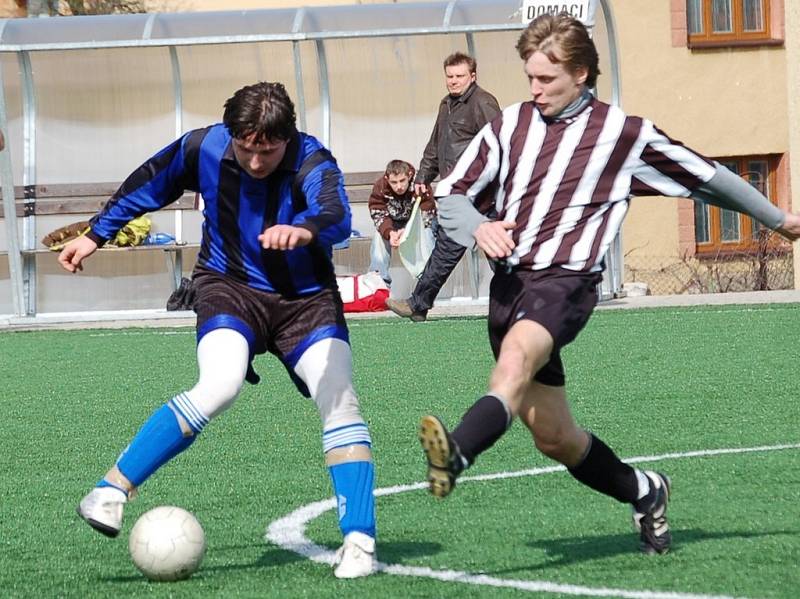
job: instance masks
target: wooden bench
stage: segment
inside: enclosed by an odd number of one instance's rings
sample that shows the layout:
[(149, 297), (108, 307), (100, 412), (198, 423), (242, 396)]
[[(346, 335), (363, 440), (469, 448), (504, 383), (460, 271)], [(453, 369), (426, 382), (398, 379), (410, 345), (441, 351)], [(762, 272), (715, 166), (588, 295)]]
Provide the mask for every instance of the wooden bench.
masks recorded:
[[(106, 182), (98, 183), (43, 184), (34, 186), (15, 186), (16, 218), (21, 219), (34, 216), (65, 216), (74, 215), (76, 220), (80, 219), (79, 215), (90, 215), (96, 213), (117, 190), (121, 183)], [(175, 288), (179, 285), (183, 270), (183, 255), (185, 251), (199, 248), (199, 242), (180, 241), (177, 243), (116, 248), (112, 247), (100, 248), (102, 252), (133, 252), (159, 250), (165, 252)], [(351, 204), (367, 204), (373, 184), (383, 173), (370, 171), (349, 173), (345, 174), (345, 187)], [(171, 211), (176, 215), (176, 229), (182, 212), (196, 210), (198, 203), (195, 193), (187, 193), (175, 202), (160, 210)], [(37, 239), (35, 248), (22, 249), (20, 253), (25, 257), (53, 252)], [(0, 202), (0, 218), (4, 218), (4, 207)], [(7, 255), (7, 251), (0, 251), (0, 255)]]
[[(43, 184), (30, 187), (15, 186), (15, 200), (18, 218), (39, 215), (95, 214), (117, 190), (121, 183), (75, 183), (73, 184)], [(384, 173), (370, 172), (345, 173), (345, 188), (351, 203), (367, 203), (374, 182)], [(161, 210), (195, 210), (196, 202), (194, 193), (189, 193)], [(4, 218), (4, 207), (0, 202), (0, 218)]]
[[(41, 229), (31, 217), (42, 216), (58, 216), (60, 222), (53, 224), (53, 228), (87, 218), (98, 211), (119, 187), (118, 183), (42, 184), (28, 190), (22, 187), (15, 188), (15, 205), (20, 229)], [(120, 248), (107, 247), (100, 250), (105, 256), (121, 255), (135, 256), (137, 252), (162, 251), (166, 257), (171, 287), (176, 289), (183, 274), (183, 260), (185, 252), (193, 261), (199, 248), (199, 233), (194, 225), (198, 218), (195, 194), (190, 193), (158, 212), (175, 214), (177, 228), (173, 231), (183, 231), (183, 213), (192, 213), (192, 241), (161, 245), (148, 245)], [(471, 252), (456, 268), (443, 289), (444, 298), (448, 292), (455, 297), (478, 297), (487, 267), (479, 261), (477, 253)], [(370, 247), (373, 229), (366, 224), (361, 237), (350, 238), (349, 246), (334, 250), (333, 258), (338, 274), (357, 274), (366, 272), (370, 261)], [(36, 314), (37, 269), (45, 258), (40, 254), (55, 253), (42, 245), (40, 240), (46, 232), (35, 231), (35, 248), (22, 250), (22, 300), (30, 314)], [(345, 173), (345, 187), (351, 204), (360, 211), (362, 220), (373, 184), (384, 173), (372, 171)], [(0, 218), (3, 218), (3, 204), (0, 202)], [(7, 255), (8, 251), (0, 250), (0, 256)]]

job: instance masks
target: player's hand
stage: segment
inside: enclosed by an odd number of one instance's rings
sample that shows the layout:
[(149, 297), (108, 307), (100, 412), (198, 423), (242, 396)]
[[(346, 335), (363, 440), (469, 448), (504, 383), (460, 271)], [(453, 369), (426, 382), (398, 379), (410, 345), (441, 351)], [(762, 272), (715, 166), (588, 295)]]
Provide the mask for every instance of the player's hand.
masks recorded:
[(491, 259), (502, 259), (510, 256), (515, 247), (515, 243), (508, 232), (516, 227), (516, 223), (507, 221), (487, 221), (479, 225), (474, 234), (478, 247)]
[(83, 235), (71, 241), (63, 248), (58, 257), (59, 264), (66, 270), (72, 273), (83, 270), (82, 261), (97, 250), (97, 244), (91, 239)]
[(785, 216), (785, 220), (782, 226), (776, 229), (777, 232), (790, 241), (794, 241), (800, 238), (800, 215), (786, 211)]
[(275, 225), (266, 229), (258, 238), (261, 244), (264, 249), (283, 250), (290, 250), (308, 245), (313, 239), (313, 234), (306, 228), (289, 225)]
[(404, 229), (390, 231), (389, 242), (391, 247), (399, 247), (401, 238), (403, 233)]

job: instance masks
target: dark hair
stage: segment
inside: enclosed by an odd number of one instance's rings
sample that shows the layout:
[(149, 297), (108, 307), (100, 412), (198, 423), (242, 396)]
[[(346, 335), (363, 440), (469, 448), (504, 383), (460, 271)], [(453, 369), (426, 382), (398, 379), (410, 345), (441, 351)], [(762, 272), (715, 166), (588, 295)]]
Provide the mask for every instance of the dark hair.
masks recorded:
[(260, 82), (239, 89), (225, 103), (223, 121), (232, 137), (240, 140), (255, 134), (255, 142), (288, 140), (296, 133), (296, 118), (294, 106), (283, 84), (275, 82)]
[(477, 72), (477, 61), (469, 55), (461, 52), (456, 52), (444, 58), (443, 67), (445, 68), (462, 64), (467, 64), (469, 71), (472, 75)]
[(402, 160), (397, 159), (389, 162), (386, 167), (385, 172), (385, 176), (392, 175), (407, 175), (412, 179), (414, 170), (413, 166), (407, 162)]
[(595, 87), (597, 78), (600, 73), (596, 48), (585, 26), (578, 20), (566, 13), (556, 15), (542, 14), (530, 23), (520, 36), (516, 48), (522, 60), (527, 61), (531, 55), (538, 51), (546, 55), (551, 62), (562, 64), (567, 71), (574, 74), (579, 68), (586, 68), (588, 73), (585, 85), (590, 88)]

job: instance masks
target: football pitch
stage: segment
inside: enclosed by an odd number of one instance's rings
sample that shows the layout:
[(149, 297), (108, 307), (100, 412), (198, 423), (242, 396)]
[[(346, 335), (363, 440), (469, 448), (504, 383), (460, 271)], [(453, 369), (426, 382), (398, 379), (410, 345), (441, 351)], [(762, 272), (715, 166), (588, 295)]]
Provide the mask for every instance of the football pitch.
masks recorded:
[[(0, 597), (403, 597), (547, 597), (617, 597), (641, 599), (796, 598), (800, 593), (800, 410), (797, 375), (800, 304), (596, 311), (584, 333), (563, 351), (570, 400), (579, 423), (597, 434), (622, 456), (669, 474), (674, 488), (669, 511), (674, 547), (667, 556), (640, 555), (628, 507), (588, 490), (535, 451), (525, 428), (518, 423), (463, 478), (449, 499), (434, 500), (422, 484), (425, 469), (415, 432), (420, 416), (433, 412), (451, 426), (484, 390), (492, 362), (483, 318), (440, 319), (417, 325), (396, 319), (351, 320), (356, 387), (372, 434), (377, 471), (378, 556), (384, 571), (365, 580), (337, 581), (326, 563), (340, 542), (323, 455), (316, 407), (297, 393), (283, 367), (270, 355), (255, 359), (262, 384), (246, 387), (233, 407), (206, 428), (193, 447), (156, 473), (126, 510), (123, 531), (114, 541), (95, 533), (78, 518), (74, 509), (153, 410), (196, 381), (193, 328), (0, 332), (1, 445), (0, 468)], [(127, 551), (127, 535), (139, 514), (161, 504), (181, 506), (195, 514), (206, 532), (205, 561), (191, 579), (175, 583), (150, 583), (134, 568)]]

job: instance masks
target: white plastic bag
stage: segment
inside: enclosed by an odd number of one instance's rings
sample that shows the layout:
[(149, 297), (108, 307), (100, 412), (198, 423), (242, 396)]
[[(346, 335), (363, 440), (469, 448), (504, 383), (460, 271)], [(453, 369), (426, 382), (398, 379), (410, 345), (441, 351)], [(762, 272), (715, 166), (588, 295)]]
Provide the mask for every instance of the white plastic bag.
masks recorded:
[(417, 278), (422, 272), (433, 250), (434, 242), (432, 232), (424, 227), (422, 211), (420, 209), (420, 197), (415, 200), (411, 216), (408, 221), (401, 236), (398, 252), (404, 266), (413, 277)]

